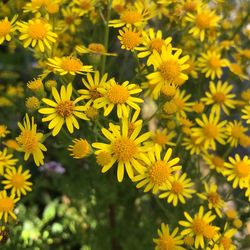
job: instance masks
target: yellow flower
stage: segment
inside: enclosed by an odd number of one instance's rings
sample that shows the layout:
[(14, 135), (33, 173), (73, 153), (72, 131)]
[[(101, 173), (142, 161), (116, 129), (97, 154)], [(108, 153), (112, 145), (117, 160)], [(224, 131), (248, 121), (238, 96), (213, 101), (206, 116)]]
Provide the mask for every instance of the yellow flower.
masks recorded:
[(9, 197), (7, 194), (6, 190), (4, 190), (0, 192), (0, 221), (4, 216), (4, 222), (6, 223), (8, 222), (8, 218), (9, 214), (15, 221), (17, 218), (13, 211), (14, 209), (15, 203), (21, 198), (15, 198), (15, 194), (13, 192)]
[(114, 53), (110, 53), (106, 51), (106, 49), (103, 44), (99, 43), (91, 43), (87, 46), (89, 47), (85, 47), (84, 45), (79, 45), (75, 47), (76, 51), (80, 54), (85, 54), (102, 55), (110, 56), (114, 56), (118, 55)]
[(151, 85), (156, 85), (156, 90), (159, 94), (161, 89), (164, 84), (178, 84), (179, 79), (187, 80), (189, 78), (188, 77), (183, 71), (189, 67), (189, 65), (184, 63), (189, 59), (189, 56), (185, 56), (181, 58), (179, 58), (182, 52), (182, 50), (181, 49), (177, 49), (173, 55), (172, 52), (173, 50), (171, 45), (166, 46), (168, 47), (162, 47), (161, 54), (157, 52), (159, 51), (154, 50), (153, 53), (150, 58), (150, 64), (153, 64), (155, 72), (151, 73), (150, 74), (146, 76), (148, 80)]
[(11, 39), (11, 33), (13, 33), (14, 32), (16, 28), (15, 29), (15, 24), (14, 24), (17, 19), (18, 16), (16, 14), (9, 22), (8, 17), (4, 17), (6, 18), (0, 20), (0, 46), (6, 39), (6, 41), (10, 41)]
[(23, 152), (25, 153), (24, 158), (25, 161), (32, 155), (36, 165), (39, 166), (43, 164), (44, 162), (44, 156), (42, 151), (47, 151), (46, 147), (42, 144), (43, 133), (37, 133), (37, 125), (34, 121), (34, 117), (32, 117), (30, 122), (30, 119), (28, 115), (29, 114), (26, 114), (22, 125), (19, 121), (18, 124), (19, 129), (20, 127), (21, 133), (16, 139)]
[(206, 7), (202, 7), (201, 9), (200, 5), (198, 9), (197, 7), (197, 12), (196, 14), (188, 13), (187, 14), (186, 20), (192, 23), (193, 23), (194, 27), (191, 28), (189, 32), (191, 34), (195, 37), (199, 37), (201, 41), (204, 41), (206, 31), (210, 30), (210, 29), (218, 27), (218, 22), (219, 22), (221, 18), (220, 17), (216, 15), (215, 11), (213, 11)]
[(236, 63), (230, 63), (229, 66), (230, 71), (236, 75), (240, 77), (239, 78), (242, 80), (245, 79), (243, 80), (247, 80), (249, 79), (248, 76), (243, 73), (243, 70), (240, 64)]
[(218, 173), (222, 173), (225, 169), (224, 159), (221, 157), (213, 153), (208, 153), (206, 150), (206, 153), (205, 151), (203, 155), (202, 153), (202, 157), (207, 165), (211, 168), (209, 169), (215, 169)]
[(242, 114), (241, 118), (247, 121), (245, 122), (248, 124), (250, 124), (250, 105), (246, 105), (248, 106), (245, 106), (242, 110), (243, 116)]
[(225, 133), (228, 137), (227, 143), (229, 143), (231, 147), (237, 147), (240, 140), (240, 139), (248, 129), (243, 126), (241, 121), (237, 121), (235, 120), (232, 122), (228, 122), (228, 123), (225, 129)]
[(186, 150), (190, 151), (191, 156), (192, 155), (194, 154), (198, 155), (202, 152), (204, 152), (204, 142), (202, 141), (198, 143), (197, 142), (197, 141), (199, 137), (192, 134), (192, 128), (189, 135), (188, 133), (188, 136), (184, 138), (182, 144), (185, 148)]
[(17, 151), (21, 151), (21, 149), (18, 144), (16, 140), (12, 139), (10, 139), (5, 141), (2, 143), (10, 149), (16, 150)]
[(92, 10), (94, 10), (96, 2), (96, 0), (76, 0), (72, 1), (77, 5), (78, 5), (78, 6), (80, 10), (80, 15), (83, 15), (91, 11)]
[[(111, 142), (109, 144), (96, 142), (91, 145), (98, 150), (94, 153), (97, 155), (105, 153), (107, 157), (107, 152), (112, 158), (104, 157), (109, 160), (105, 162), (106, 164), (101, 163), (102, 169), (102, 173), (107, 172), (114, 164), (116, 162), (118, 163), (117, 174), (117, 178), (120, 183), (123, 179), (124, 175), (124, 167), (131, 180), (134, 176), (135, 172), (142, 173), (145, 171), (145, 167), (143, 166), (141, 162), (145, 157), (143, 157), (143, 148), (140, 144), (145, 141), (150, 137), (151, 133), (149, 132), (143, 134), (138, 137), (139, 134), (142, 128), (142, 124), (136, 128), (130, 136), (128, 134), (129, 130), (128, 123), (128, 119), (122, 120), (122, 126), (120, 130), (116, 127), (111, 128), (108, 130), (104, 128), (102, 130), (103, 135)], [(112, 126), (116, 125), (110, 124)]]
[(15, 166), (17, 161), (18, 161), (17, 159), (13, 158), (13, 154), (8, 154), (7, 148), (4, 148), (3, 151), (0, 151), (0, 175), (3, 175), (5, 171), (5, 168), (9, 168), (10, 169)]
[(209, 85), (210, 92), (205, 92), (206, 97), (205, 97), (201, 99), (205, 104), (206, 105), (212, 105), (211, 113), (212, 112), (216, 112), (220, 115), (221, 109), (229, 116), (229, 112), (228, 108), (233, 109), (235, 108), (234, 102), (235, 94), (230, 93), (233, 87), (234, 86), (230, 85), (226, 82), (225, 81), (222, 85), (222, 81), (218, 81), (217, 85), (215, 85), (215, 83), (211, 81)]
[(174, 176), (174, 178), (171, 182), (170, 181), (171, 185), (170, 187), (165, 189), (166, 188), (160, 189), (163, 191), (159, 196), (159, 198), (166, 198), (167, 202), (173, 204), (173, 206), (177, 206), (179, 201), (183, 204), (185, 204), (187, 198), (191, 198), (193, 193), (197, 192), (192, 188), (194, 185), (190, 178), (187, 178), (187, 174), (185, 173), (181, 175), (177, 172)]
[(156, 245), (155, 250), (184, 250), (186, 249), (182, 247), (183, 243), (182, 237), (181, 235), (177, 235), (179, 230), (178, 228), (175, 228), (172, 233), (170, 233), (169, 228), (167, 224), (162, 223), (161, 225), (161, 229), (158, 229), (158, 234), (159, 238), (154, 238), (153, 240)]
[(237, 153), (234, 158), (230, 156), (228, 160), (230, 161), (225, 163), (226, 168), (227, 169), (223, 171), (223, 175), (227, 176), (227, 180), (229, 181), (233, 181), (233, 188), (235, 188), (238, 186), (242, 189), (249, 186), (250, 176), (250, 160), (248, 156), (246, 154), (241, 160), (241, 158)]
[(78, 93), (81, 94), (82, 99), (87, 100), (86, 106), (90, 106), (95, 100), (102, 96), (102, 95), (98, 90), (98, 88), (104, 86), (107, 82), (108, 74), (104, 74), (101, 78), (99, 71), (95, 71), (94, 76), (91, 75), (93, 74), (87, 73), (86, 77), (87, 79), (82, 78), (82, 81), (83, 85), (88, 89), (82, 89), (78, 90)]
[(216, 231), (219, 229), (209, 224), (217, 217), (210, 212), (212, 211), (206, 212), (204, 215), (204, 208), (202, 205), (199, 209), (198, 213), (195, 214), (193, 219), (187, 212), (184, 212), (185, 218), (186, 216), (187, 221), (179, 221), (179, 224), (187, 228), (181, 232), (181, 235), (185, 236), (186, 235), (190, 236), (195, 237), (195, 247), (197, 250), (200, 246), (203, 250), (205, 245), (204, 242), (204, 238), (210, 239), (215, 237), (216, 235)]
[(40, 113), (48, 116), (42, 119), (43, 122), (49, 122), (48, 128), (52, 130), (52, 135), (55, 136), (59, 133), (64, 123), (66, 122), (66, 125), (69, 132), (72, 133), (74, 132), (74, 127), (79, 130), (79, 124), (75, 117), (75, 116), (81, 119), (88, 120), (88, 119), (85, 113), (82, 112), (86, 110), (86, 106), (77, 106), (76, 104), (83, 99), (79, 97), (73, 101), (71, 100), (72, 92), (72, 85), (70, 82), (65, 89), (65, 86), (61, 86), (60, 95), (56, 88), (52, 88), (52, 94), (55, 101), (45, 98), (41, 101), (51, 107), (43, 108), (38, 109)]
[(24, 13), (29, 12), (35, 13), (35, 12), (39, 11), (42, 7), (46, 7), (49, 2), (51, 2), (51, 0), (31, 0), (30, 2), (26, 3), (26, 5), (22, 8), (24, 9)]
[(227, 137), (224, 133), (225, 131), (225, 127), (224, 127), (227, 122), (226, 120), (219, 122), (219, 115), (212, 113), (211, 112), (208, 118), (206, 114), (202, 114), (202, 119), (197, 118), (195, 119), (196, 123), (201, 127), (197, 128), (199, 127), (192, 128), (192, 136), (193, 136), (197, 137), (196, 142), (198, 144), (202, 142), (204, 143), (204, 149), (208, 149), (210, 148), (214, 150), (216, 149), (216, 142), (219, 142), (220, 144), (224, 144), (226, 143), (224, 139)]
[(37, 110), (37, 108), (38, 110), (40, 106), (40, 102), (38, 98), (34, 96), (30, 97), (29, 96), (26, 100), (25, 105), (28, 111), (29, 112), (33, 112)]
[(161, 152), (160, 148), (156, 146), (155, 150), (149, 151), (147, 155), (142, 157), (146, 165), (146, 168), (144, 172), (137, 174), (131, 181), (139, 183), (135, 186), (138, 188), (145, 186), (144, 192), (149, 192), (152, 188), (152, 193), (155, 194), (162, 188), (166, 188), (170, 186), (170, 182), (174, 180), (173, 172), (177, 171), (181, 169), (181, 165), (175, 165), (181, 160), (177, 157), (170, 160), (172, 153), (172, 149), (170, 148), (167, 150), (163, 158), (161, 156)]
[(56, 42), (57, 34), (51, 31), (52, 29), (51, 25), (48, 23), (43, 19), (36, 19), (32, 20), (29, 20), (27, 24), (27, 22), (17, 22), (18, 28), (21, 34), (19, 37), (20, 40), (23, 41), (23, 46), (26, 48), (31, 45), (34, 49), (34, 47), (38, 47), (42, 53), (43, 51), (44, 53), (46, 47), (51, 50), (51, 44)]
[(28, 190), (29, 193), (32, 189), (31, 190), (32, 183), (27, 180), (31, 177), (29, 170), (27, 170), (23, 172), (21, 164), (16, 171), (16, 168), (14, 167), (10, 169), (6, 169), (6, 173), (4, 175), (5, 180), (2, 181), (3, 186), (4, 184), (4, 189), (9, 189), (19, 197), (22, 195), (20, 194), (26, 195)]
[(98, 109), (103, 108), (104, 108), (104, 116), (108, 116), (116, 105), (117, 109), (117, 114), (118, 118), (123, 118), (121, 117), (127, 118), (129, 113), (130, 107), (136, 110), (140, 110), (140, 108), (137, 103), (143, 103), (143, 99), (131, 96), (139, 93), (143, 90), (140, 88), (135, 84), (131, 84), (127, 81), (123, 82), (120, 86), (114, 79), (110, 79), (104, 86), (97, 88), (98, 92), (101, 93), (102, 96), (98, 98), (94, 101), (94, 107)]
[(198, 59), (197, 66), (202, 73), (205, 73), (205, 77), (208, 78), (210, 77), (212, 80), (216, 77), (220, 79), (223, 73), (222, 68), (228, 66), (229, 63), (227, 59), (222, 59), (221, 56), (220, 52), (218, 52), (215, 50), (209, 50), (205, 53), (201, 53), (201, 57)]
[(0, 138), (5, 138), (7, 134), (11, 133), (10, 132), (7, 127), (6, 125), (0, 124)]
[(72, 140), (73, 144), (68, 147), (68, 150), (72, 152), (70, 155), (74, 158), (77, 159), (81, 159), (87, 157), (91, 150), (89, 143), (85, 140), (81, 138), (80, 139), (76, 139)]
[(235, 246), (232, 240), (232, 237), (236, 234), (237, 230), (235, 229), (228, 229), (222, 234), (216, 242), (218, 242), (219, 243), (215, 244), (213, 250), (222, 250), (220, 249), (227, 250), (235, 250), (237, 249), (236, 244)]
[(205, 188), (205, 192), (203, 193), (197, 193), (197, 194), (201, 199), (209, 201), (208, 202), (208, 208), (211, 209), (213, 208), (219, 217), (222, 217), (222, 215), (221, 211), (224, 205), (224, 201), (222, 200), (220, 195), (218, 194), (217, 189), (218, 188), (216, 184), (214, 183), (213, 183), (209, 185), (206, 183), (204, 183)]
[(190, 112), (194, 111), (192, 109), (193, 103), (187, 101), (191, 98), (191, 94), (186, 94), (186, 92), (185, 90), (179, 91), (181, 90), (178, 90), (172, 100), (172, 102), (176, 105), (177, 111), (176, 109), (177, 117), (182, 116), (182, 117), (186, 117), (186, 112)]
[(44, 90), (44, 86), (41, 78), (37, 78), (33, 79), (34, 80), (28, 82), (27, 85), (27, 86), (30, 90), (36, 94), (41, 95), (43, 94)]
[(52, 58), (48, 58), (48, 65), (52, 67), (52, 68), (55, 72), (59, 72), (61, 76), (62, 75), (70, 74), (73, 75), (80, 74), (84, 74), (84, 72), (91, 72), (92, 70), (92, 66), (87, 65), (83, 65), (82, 61), (79, 59), (75, 57), (71, 56), (67, 56), (62, 58), (56, 57)]

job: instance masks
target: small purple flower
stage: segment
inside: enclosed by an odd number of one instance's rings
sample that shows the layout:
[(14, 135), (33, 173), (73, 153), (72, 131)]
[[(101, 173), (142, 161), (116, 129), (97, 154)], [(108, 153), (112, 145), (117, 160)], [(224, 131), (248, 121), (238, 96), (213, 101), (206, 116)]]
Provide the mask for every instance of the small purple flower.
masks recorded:
[(44, 169), (44, 171), (57, 173), (57, 174), (61, 174), (65, 173), (66, 169), (65, 171), (65, 168), (61, 165), (62, 164), (55, 161), (50, 161), (52, 162), (48, 162), (46, 163), (42, 166), (39, 168), (43, 171)]

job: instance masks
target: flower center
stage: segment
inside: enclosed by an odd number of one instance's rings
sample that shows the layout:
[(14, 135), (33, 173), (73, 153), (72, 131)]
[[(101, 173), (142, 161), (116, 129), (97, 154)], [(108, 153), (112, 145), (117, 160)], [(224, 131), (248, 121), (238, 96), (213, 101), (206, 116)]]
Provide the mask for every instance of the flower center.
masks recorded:
[(176, 194), (181, 194), (183, 190), (183, 186), (180, 182), (174, 181), (172, 184), (172, 186), (171, 191)]
[(235, 166), (238, 177), (241, 178), (248, 177), (250, 174), (250, 167), (247, 163), (243, 161), (238, 161), (240, 162), (237, 162)]
[(24, 152), (32, 153), (33, 152), (37, 149), (38, 144), (38, 140), (36, 136), (36, 133), (33, 132), (28, 130), (24, 130), (21, 134), (21, 135), (17, 137), (17, 140), (21, 147), (23, 148)]
[(88, 143), (84, 140), (79, 140), (81, 141), (77, 141), (74, 145), (72, 149), (72, 151), (75, 157), (79, 158), (83, 158), (84, 157), (88, 154), (89, 150), (89, 148)]
[(211, 20), (210, 16), (206, 13), (204, 12), (199, 13), (196, 17), (196, 24), (198, 28), (202, 29), (206, 29), (210, 27)]
[(222, 103), (224, 103), (226, 99), (226, 95), (222, 92), (216, 92), (213, 96), (214, 101), (221, 104)]
[(122, 21), (128, 24), (134, 24), (140, 21), (141, 21), (142, 17), (140, 13), (138, 11), (134, 10), (126, 10), (124, 11), (123, 11), (120, 18), (121, 20)]
[(57, 114), (61, 116), (62, 117), (67, 117), (71, 115), (74, 109), (74, 105), (72, 101), (67, 100), (65, 101), (60, 102), (56, 108), (56, 110)]
[(122, 42), (126, 49), (130, 50), (134, 48), (140, 44), (141, 40), (140, 34), (136, 32), (129, 30), (127, 30), (122, 36)]
[(118, 161), (131, 161), (137, 152), (137, 147), (134, 141), (130, 140), (129, 138), (123, 137), (124, 138), (116, 139), (113, 143), (113, 145), (112, 145), (115, 157)]
[(159, 186), (163, 184), (168, 180), (171, 173), (171, 170), (169, 166), (163, 161), (157, 161), (150, 167), (149, 171), (149, 175), (150, 179), (154, 184), (159, 185)]
[(11, 182), (14, 187), (19, 188), (23, 188), (25, 180), (23, 176), (19, 174), (16, 174), (12, 176)]
[(211, 159), (211, 160), (213, 164), (214, 164), (216, 168), (224, 168), (224, 161), (221, 157), (215, 156)]
[(232, 137), (239, 139), (242, 135), (243, 134), (242, 127), (238, 125), (234, 125), (233, 127), (232, 125), (231, 132)]
[(173, 81), (179, 76), (180, 72), (180, 67), (177, 60), (172, 59), (168, 59), (170, 60), (165, 61), (161, 64), (159, 68), (161, 76), (166, 80), (171, 82)]
[(96, 156), (96, 160), (97, 162), (100, 166), (104, 166), (108, 164), (111, 160), (111, 154), (108, 152), (104, 151), (100, 153)]
[(80, 8), (84, 10), (89, 10), (91, 7), (91, 1), (89, 0), (81, 0), (80, 3)]
[(197, 4), (195, 1), (188, 1), (190, 2), (186, 2), (184, 5), (184, 10), (189, 12), (193, 12), (196, 8)]
[(61, 64), (62, 69), (69, 72), (76, 72), (81, 70), (82, 68), (82, 63), (78, 58), (70, 57), (66, 57), (62, 59)]
[(201, 234), (202, 235), (204, 234), (204, 230), (207, 225), (205, 221), (204, 220), (199, 218), (195, 218), (193, 221), (192, 228), (195, 234), (197, 235)]
[(215, 69), (217, 69), (221, 67), (221, 63), (220, 58), (219, 58), (216, 56), (212, 56), (208, 61), (208, 63), (210, 67), (210, 68)]
[(176, 249), (176, 245), (174, 239), (169, 235), (166, 236), (165, 235), (163, 239), (162, 237), (159, 241), (159, 249), (162, 250), (172, 250)]
[(9, 35), (9, 33), (11, 29), (11, 23), (7, 20), (4, 20), (0, 21), (0, 37), (5, 37), (8, 33)]
[(219, 197), (218, 193), (214, 192), (210, 192), (208, 195), (208, 200), (214, 205), (218, 204), (220, 200), (220, 195)]
[(12, 211), (14, 207), (14, 203), (12, 199), (7, 197), (3, 198), (1, 198), (0, 201), (0, 212), (7, 212)]
[(156, 50), (159, 54), (161, 51), (162, 47), (164, 44), (164, 40), (163, 40), (159, 38), (154, 38), (156, 39), (152, 39), (150, 43), (150, 49), (152, 50)]
[(220, 243), (223, 245), (224, 249), (225, 250), (229, 250), (231, 245), (232, 241), (231, 239), (225, 236), (223, 236), (222, 238), (221, 236)]
[(168, 140), (168, 139), (167, 135), (159, 133), (157, 133), (156, 135), (155, 133), (154, 140), (154, 141), (156, 144), (163, 145), (167, 144)]
[(178, 110), (180, 111), (184, 109), (185, 105), (185, 101), (184, 100), (179, 98), (175, 98), (174, 101), (174, 102), (176, 105)]
[(111, 86), (107, 93), (107, 96), (110, 101), (115, 104), (122, 104), (126, 102), (130, 95), (128, 90), (125, 86), (117, 85), (113, 85), (115, 86)]
[(217, 127), (213, 124), (207, 124), (204, 128), (204, 132), (205, 136), (209, 138), (213, 138), (213, 139), (217, 137), (218, 135), (218, 131)]
[(205, 237), (209, 239), (213, 239), (216, 233), (215, 227), (210, 225), (206, 225), (204, 229), (204, 233), (203, 233)]
[(47, 28), (44, 23), (40, 22), (34, 22), (36, 23), (31, 23), (30, 22), (28, 31), (31, 38), (34, 39), (41, 40), (45, 38), (47, 34)]
[(93, 51), (97, 53), (105, 53), (105, 51), (106, 51), (104, 46), (102, 44), (98, 43), (92, 43), (88, 45), (88, 48)]

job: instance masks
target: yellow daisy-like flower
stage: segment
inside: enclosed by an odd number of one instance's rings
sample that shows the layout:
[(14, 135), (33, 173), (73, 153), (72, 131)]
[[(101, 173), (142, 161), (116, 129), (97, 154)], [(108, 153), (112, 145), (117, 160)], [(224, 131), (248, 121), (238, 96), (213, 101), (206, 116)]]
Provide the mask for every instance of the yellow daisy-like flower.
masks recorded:
[(240, 142), (240, 139), (248, 129), (247, 128), (243, 126), (241, 121), (237, 121), (235, 120), (232, 122), (228, 122), (228, 123), (225, 129), (225, 133), (228, 137), (227, 143), (229, 143), (231, 147), (237, 147), (239, 142)]
[(72, 152), (70, 155), (74, 158), (77, 159), (81, 159), (86, 157), (91, 151), (91, 149), (89, 143), (88, 144), (87, 140), (80, 138), (81, 139), (76, 139), (72, 140), (73, 144), (68, 147), (68, 150)]
[(0, 175), (3, 175), (5, 171), (5, 167), (6, 169), (8, 168), (10, 169), (15, 166), (17, 161), (18, 161), (17, 159), (13, 158), (13, 154), (8, 154), (7, 148), (4, 148), (3, 151), (0, 151)]
[(218, 27), (218, 22), (220, 21), (221, 17), (220, 17), (217, 15), (216, 15), (215, 11), (210, 10), (209, 8), (208, 8), (201, 7), (197, 8), (197, 13), (195, 14), (189, 12), (187, 15), (186, 20), (194, 24), (194, 28), (193, 26), (189, 31), (189, 33), (193, 35), (195, 37), (199, 37), (201, 41), (204, 41), (206, 31), (210, 30), (210, 29)]
[(202, 73), (204, 73), (206, 78), (208, 78), (210, 77), (213, 81), (215, 78), (216, 77), (220, 79), (223, 73), (222, 68), (228, 66), (229, 64), (228, 60), (226, 59), (222, 59), (221, 56), (220, 52), (219, 52), (215, 50), (209, 50), (205, 53), (201, 53), (201, 57), (199, 58), (198, 59), (197, 66)]
[(235, 229), (227, 229), (223, 234), (219, 236), (218, 240), (215, 242), (219, 242), (213, 246), (213, 250), (236, 250), (237, 248), (237, 247), (233, 242), (232, 237), (236, 234), (237, 230)]
[(204, 208), (202, 205), (199, 209), (198, 213), (195, 214), (193, 219), (187, 212), (184, 212), (185, 218), (186, 216), (187, 221), (179, 221), (179, 224), (187, 228), (181, 232), (181, 235), (185, 236), (186, 235), (191, 236), (195, 238), (195, 247), (197, 250), (200, 246), (203, 250), (205, 245), (204, 242), (204, 238), (207, 239), (211, 239), (215, 237), (216, 237), (216, 231), (219, 229), (209, 224), (217, 217), (211, 213), (211, 211), (204, 213)]
[(82, 61), (79, 59), (75, 57), (71, 56), (65, 56), (67, 57), (58, 58), (60, 57), (48, 58), (48, 62), (49, 61), (47, 64), (52, 67), (52, 68), (55, 72), (59, 72), (60, 75), (64, 75), (68, 74), (73, 75), (79, 74), (83, 74), (86, 72), (92, 72), (92, 66), (87, 65), (83, 65)]
[(82, 78), (82, 81), (83, 85), (88, 89), (82, 89), (78, 90), (78, 92), (84, 100), (88, 100), (86, 104), (86, 106), (91, 106), (94, 101), (102, 96), (102, 95), (98, 90), (98, 88), (104, 86), (107, 82), (108, 75), (107, 73), (100, 77), (100, 75), (99, 71), (95, 71), (94, 76), (91, 75), (93, 74), (87, 73), (86, 77), (87, 79)]
[(3, 141), (3, 145), (7, 146), (8, 148), (13, 150), (20, 151), (21, 151), (21, 149), (16, 140), (12, 139), (8, 139), (10, 140)]
[(182, 237), (181, 235), (177, 235), (179, 230), (178, 228), (175, 228), (171, 234), (167, 224), (162, 223), (161, 225), (161, 229), (158, 229), (158, 234), (159, 238), (154, 238), (153, 241), (156, 245), (155, 250), (186, 250), (182, 246), (184, 242), (183, 243)]
[(29, 12), (30, 12), (34, 13), (40, 10), (40, 8), (45, 7), (46, 7), (46, 5), (50, 2), (52, 1), (46, 0), (32, 0), (27, 3), (26, 4), (23, 8), (24, 9), (24, 13)]
[(6, 190), (4, 190), (0, 192), (0, 219), (1, 221), (4, 216), (4, 222), (6, 223), (8, 222), (8, 218), (9, 214), (15, 221), (17, 218), (13, 211), (14, 209), (15, 203), (21, 198), (15, 198), (15, 194), (13, 192), (9, 197), (7, 194)]
[(174, 178), (171, 182), (170, 181), (171, 185), (169, 188), (165, 189), (160, 189), (163, 191), (159, 196), (159, 198), (166, 199), (168, 203), (172, 203), (174, 205), (172, 206), (177, 206), (179, 201), (183, 204), (187, 203), (186, 202), (186, 199), (192, 198), (192, 194), (196, 192), (192, 187), (194, 186), (194, 183), (190, 181), (192, 180), (189, 178), (187, 178), (187, 174), (185, 173), (181, 175), (177, 172), (174, 176)]
[(51, 50), (51, 44), (56, 42), (57, 34), (51, 31), (52, 29), (51, 25), (43, 19), (36, 19), (32, 20), (29, 20), (27, 24), (27, 22), (17, 22), (18, 28), (21, 34), (19, 37), (20, 40), (23, 41), (23, 46), (26, 48), (31, 45), (34, 49), (34, 47), (38, 47), (42, 53), (43, 51), (44, 53), (46, 47)]
[(6, 125), (0, 124), (0, 138), (5, 138), (7, 134), (11, 133), (10, 132), (7, 127)]
[(130, 84), (129, 81), (125, 81), (120, 85), (113, 79), (111, 79), (102, 87), (97, 88), (98, 92), (101, 93), (102, 96), (98, 98), (94, 101), (94, 107), (98, 109), (103, 108), (104, 108), (104, 116), (108, 116), (116, 105), (117, 109), (117, 114), (118, 118), (123, 118), (121, 117), (127, 118), (128, 116), (130, 107), (136, 110), (140, 110), (140, 106), (136, 103), (143, 103), (143, 99), (131, 96), (139, 93), (143, 90), (140, 88), (135, 84)]
[(21, 195), (26, 195), (28, 190), (29, 193), (32, 189), (31, 190), (32, 183), (27, 180), (31, 177), (29, 170), (23, 171), (22, 166), (20, 165), (17, 170), (16, 168), (6, 169), (6, 173), (4, 175), (5, 180), (2, 181), (3, 186), (4, 184), (4, 189), (11, 189), (11, 191), (15, 193), (19, 198)]
[(86, 47), (83, 45), (79, 45), (75, 47), (76, 51), (80, 54), (85, 54), (100, 55), (111, 56), (115, 56), (118, 54), (114, 53), (110, 53), (106, 51), (106, 49), (103, 44), (99, 43), (91, 43)]
[(203, 153), (204, 151), (204, 142), (202, 141), (198, 143), (197, 142), (197, 141), (199, 137), (193, 135), (192, 133), (192, 129), (191, 128), (190, 133), (187, 137), (184, 138), (182, 144), (185, 148), (186, 150), (190, 151), (190, 154), (193, 155), (200, 155), (202, 151)]
[(155, 70), (156, 71), (146, 76), (148, 80), (151, 85), (157, 85), (156, 87), (159, 94), (161, 89), (164, 84), (177, 84), (179, 80), (179, 79), (186, 80), (188, 79), (188, 77), (183, 71), (189, 67), (189, 65), (184, 63), (189, 59), (189, 56), (185, 56), (181, 58), (179, 58), (182, 52), (182, 50), (181, 49), (177, 49), (173, 55), (172, 52), (173, 50), (171, 45), (170, 45), (166, 47), (162, 47), (161, 54), (157, 52), (159, 51), (154, 50), (152, 56), (151, 54), (150, 64), (153, 64)]
[(163, 158), (161, 156), (161, 152), (160, 148), (156, 146), (154, 151), (149, 151), (147, 155), (143, 157), (143, 160), (146, 164), (146, 168), (144, 172), (137, 175), (131, 181), (139, 183), (135, 186), (138, 188), (145, 186), (144, 191), (145, 192), (152, 190), (153, 194), (155, 194), (162, 188), (166, 188), (170, 187), (170, 183), (174, 180), (173, 173), (181, 169), (181, 165), (175, 165), (181, 160), (177, 157), (170, 160), (172, 153), (172, 149), (170, 148), (167, 150)]
[(203, 193), (197, 193), (197, 194), (201, 199), (209, 201), (208, 202), (208, 208), (210, 209), (214, 209), (218, 216), (221, 217), (222, 217), (222, 215), (221, 211), (224, 205), (224, 201), (222, 200), (220, 195), (218, 194), (217, 189), (218, 188), (216, 184), (214, 183), (213, 183), (209, 185), (206, 183), (204, 183), (205, 188), (205, 192)]
[[(97, 149), (95, 153), (98, 157), (100, 154), (103, 158), (105, 155), (105, 161), (103, 161), (100, 156), (99, 158), (102, 168), (102, 173), (107, 172), (114, 164), (116, 162), (118, 163), (117, 174), (117, 178), (120, 183), (123, 180), (124, 174), (124, 167), (131, 180), (134, 177), (135, 173), (144, 173), (145, 169), (146, 168), (142, 165), (142, 161), (145, 157), (143, 153), (143, 148), (140, 144), (145, 141), (150, 137), (151, 133), (149, 132), (143, 134), (138, 137), (139, 134), (142, 128), (142, 124), (136, 127), (132, 134), (128, 135), (129, 130), (128, 121), (127, 119), (122, 120), (122, 125), (121, 129), (114, 127), (108, 130), (104, 128), (102, 130), (103, 135), (111, 142), (107, 144), (97, 142), (92, 144), (93, 147)], [(110, 124), (112, 126), (116, 125)]]
[(233, 85), (231, 85), (226, 82), (225, 81), (222, 85), (222, 81), (218, 81), (217, 85), (215, 85), (215, 83), (211, 81), (209, 85), (210, 92), (205, 92), (206, 97), (205, 97), (201, 99), (205, 104), (206, 105), (212, 105), (212, 106), (211, 112), (216, 112), (220, 115), (221, 109), (229, 116), (229, 112), (228, 108), (233, 109), (235, 108), (234, 102), (235, 94), (230, 93), (233, 87)]
[(6, 41), (10, 41), (11, 39), (11, 33), (13, 33), (14, 32), (16, 28), (15, 27), (15, 21), (16, 21), (18, 16), (16, 14), (9, 22), (8, 17), (4, 17), (6, 18), (0, 20), (0, 46), (6, 39)]
[(228, 157), (229, 162), (225, 162), (225, 165), (227, 169), (223, 171), (223, 175), (227, 176), (227, 180), (229, 181), (233, 181), (233, 188), (235, 188), (238, 186), (242, 189), (249, 186), (250, 176), (250, 160), (248, 156), (246, 154), (241, 160), (241, 158), (237, 153), (234, 158), (230, 156), (229, 159)]
[(201, 127), (197, 128), (197, 127), (191, 129), (192, 131), (192, 135), (196, 137), (197, 137), (196, 142), (198, 144), (202, 142), (204, 142), (204, 149), (208, 149), (210, 148), (214, 150), (216, 149), (216, 142), (219, 142), (220, 144), (224, 144), (226, 143), (224, 139), (226, 138), (226, 135), (224, 134), (225, 130), (225, 126), (227, 122), (226, 120), (219, 122), (219, 115), (212, 113), (211, 112), (208, 118), (206, 114), (202, 114), (202, 119), (196, 118), (196, 123)]
[(248, 124), (250, 124), (250, 105), (246, 105), (248, 106), (245, 106), (242, 110), (243, 116), (242, 114), (241, 118), (247, 121), (245, 122)]
[(86, 106), (77, 106), (76, 104), (83, 99), (79, 97), (73, 101), (71, 100), (72, 92), (72, 85), (71, 83), (67, 85), (67, 89), (65, 86), (61, 86), (60, 95), (56, 88), (52, 88), (52, 94), (55, 101), (45, 98), (41, 101), (51, 107), (43, 108), (38, 109), (40, 113), (48, 116), (42, 119), (43, 122), (49, 122), (48, 128), (52, 130), (52, 135), (55, 136), (59, 133), (64, 123), (66, 122), (66, 125), (69, 132), (72, 133), (74, 132), (74, 128), (79, 129), (79, 123), (75, 117), (85, 120), (89, 120), (88, 119), (85, 113), (82, 112), (86, 110)]
[(206, 150), (206, 153), (205, 151), (203, 155), (202, 153), (202, 157), (207, 165), (208, 165), (210, 169), (215, 169), (218, 173), (222, 173), (226, 168), (224, 163), (225, 163), (223, 158), (213, 153), (208, 153)]
[[(137, 58), (144, 58), (151, 55), (155, 49), (158, 53), (161, 53), (162, 49), (162, 47), (166, 47), (171, 43), (172, 39), (171, 37), (168, 37), (164, 39), (162, 37), (162, 31), (160, 30), (156, 31), (158, 32), (153, 31), (155, 30), (151, 28), (146, 31), (142, 32), (142, 38), (143, 38), (142, 42), (142, 46), (136, 48), (136, 50), (140, 51), (137, 56), (139, 57)], [(150, 61), (148, 61), (149, 66), (150, 65)]]
[(28, 115), (29, 114), (26, 114), (22, 125), (19, 121), (18, 124), (19, 129), (20, 127), (21, 133), (16, 139), (19, 145), (24, 153), (24, 160), (27, 161), (31, 154), (32, 155), (36, 165), (39, 166), (43, 164), (44, 162), (44, 156), (42, 151), (47, 151), (46, 147), (42, 144), (43, 133), (37, 133), (37, 125), (34, 121), (34, 117), (32, 117), (30, 122), (30, 119)]

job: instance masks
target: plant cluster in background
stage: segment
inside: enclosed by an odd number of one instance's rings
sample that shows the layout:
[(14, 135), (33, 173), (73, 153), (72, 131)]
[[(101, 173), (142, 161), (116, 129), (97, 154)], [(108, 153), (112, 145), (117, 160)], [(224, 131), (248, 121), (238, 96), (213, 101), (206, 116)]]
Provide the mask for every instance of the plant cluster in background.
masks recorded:
[(86, 250), (110, 249), (114, 250), (131, 249), (179, 250), (190, 249), (222, 250), (247, 249), (250, 243), (250, 202), (250, 137), (249, 133), (250, 115), (250, 50), (249, 1), (201, 0), (44, 0), (18, 1), (10, 0), (0, 2), (0, 183), (0, 243), (2, 249), (77, 249)]

